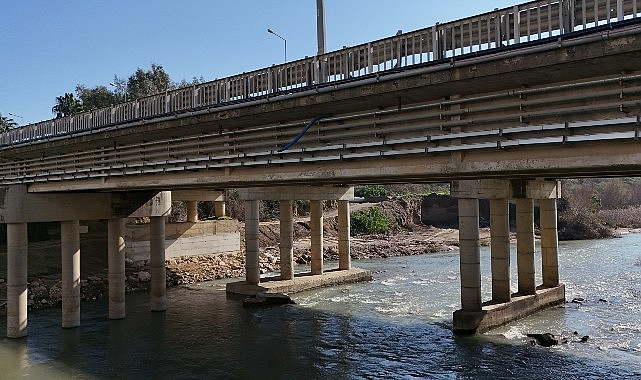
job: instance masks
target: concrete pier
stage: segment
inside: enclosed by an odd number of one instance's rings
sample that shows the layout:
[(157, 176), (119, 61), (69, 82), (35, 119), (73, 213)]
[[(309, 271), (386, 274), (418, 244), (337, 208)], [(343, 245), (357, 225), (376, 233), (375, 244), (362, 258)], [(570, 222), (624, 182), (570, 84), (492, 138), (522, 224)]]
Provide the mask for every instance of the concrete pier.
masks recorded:
[(349, 201), (343, 200), (338, 200), (338, 241), (339, 263), (339, 270), (347, 270), (351, 269), (350, 242), (350, 214)]
[(196, 201), (187, 201), (186, 204), (187, 218), (187, 222), (191, 222), (194, 223), (198, 221), (198, 202)]
[(491, 239), (491, 261), (492, 283), (492, 300), (496, 302), (509, 302), (511, 297), (510, 280), (510, 247), (509, 224), (509, 202), (507, 198), (499, 198), (490, 200), (490, 217)]
[(481, 294), (480, 253), (479, 230), (479, 222), (478, 199), (458, 199), (459, 213), (459, 235), (460, 257), (461, 300), (461, 306), (462, 310), (471, 311), (478, 311), (482, 309)]
[[(250, 295), (262, 292), (295, 292), (343, 283), (371, 280), (371, 272), (351, 267), (349, 236), (350, 225), (349, 210), (349, 201), (354, 198), (353, 187), (323, 186), (319, 187), (297, 186), (284, 186), (282, 187), (267, 187), (239, 189), (239, 198), (246, 203), (245, 220), (246, 262), (248, 274), (245, 281), (227, 283), (227, 293)], [(279, 277), (260, 278), (258, 255), (258, 204), (259, 200), (272, 200), (280, 202), (280, 251), (281, 273)], [(294, 200), (310, 200), (310, 228), (311, 272), (293, 275), (293, 223), (292, 206)], [(334, 200), (338, 202), (339, 245), (339, 270), (323, 271), (323, 218), (322, 205), (323, 200)]]
[(318, 200), (312, 200), (310, 203), (310, 224), (311, 246), (311, 273), (314, 275), (323, 274), (323, 224), (322, 201)]
[(27, 223), (9, 223), (7, 226), (7, 336), (10, 338), (17, 338), (27, 336), (27, 302), (28, 298), (27, 285), (27, 260), (28, 246)]
[(125, 309), (125, 251), (123, 230), (124, 228), (124, 219), (108, 219), (108, 270), (109, 292), (109, 319), (120, 319), (125, 318), (126, 314)]
[(257, 284), (261, 281), (260, 280), (259, 251), (259, 201), (255, 200), (247, 200), (245, 203), (245, 235), (246, 261), (245, 265), (246, 269), (246, 283)]
[(542, 268), (543, 286), (552, 287), (559, 285), (558, 256), (558, 242), (557, 219), (557, 208), (556, 199), (540, 199), (540, 220), (541, 242)]
[(150, 247), (151, 293), (150, 303), (152, 311), (165, 311), (167, 308), (166, 283), (165, 248), (165, 216), (154, 216), (150, 218)]
[[(458, 334), (468, 334), (481, 333), (493, 328), (531, 314), (544, 308), (563, 303), (565, 299), (565, 287), (558, 282), (558, 270), (556, 216), (556, 200), (560, 195), (558, 185), (555, 181), (532, 180), (528, 181), (482, 180), (469, 180), (452, 183), (452, 196), (459, 198), (459, 219), (461, 278), (461, 309), (454, 312), (453, 325), (454, 332)], [(491, 251), (492, 279), (492, 300), (483, 303), (481, 299), (481, 289), (480, 262), (478, 240), (478, 202), (479, 198), (490, 199)], [(516, 199), (518, 292), (510, 295), (510, 272), (509, 211), (508, 202), (510, 198)], [(534, 199), (539, 199), (541, 204), (541, 229), (544, 253), (543, 276), (547, 278), (540, 287), (536, 287), (535, 280), (534, 253)]]
[(534, 256), (535, 250), (534, 227), (534, 211), (533, 200), (529, 198), (520, 198), (516, 200), (516, 222), (517, 244), (517, 261), (518, 283), (518, 293), (522, 295), (530, 295), (535, 293), (536, 286), (535, 281), (535, 271)]
[(290, 280), (294, 278), (293, 246), (293, 201), (289, 200), (279, 201), (280, 219), (280, 278), (283, 280)]
[(80, 246), (79, 221), (64, 221), (60, 223), (61, 233), (61, 249), (62, 271), (62, 328), (70, 328), (80, 326)]

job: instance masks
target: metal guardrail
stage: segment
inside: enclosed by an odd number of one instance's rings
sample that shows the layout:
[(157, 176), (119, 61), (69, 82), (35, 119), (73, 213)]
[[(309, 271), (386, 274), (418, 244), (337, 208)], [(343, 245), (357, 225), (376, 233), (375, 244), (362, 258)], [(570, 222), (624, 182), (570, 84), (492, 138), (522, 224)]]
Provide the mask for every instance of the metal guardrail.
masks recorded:
[(538, 0), (427, 28), (305, 59), (253, 71), (188, 87), (181, 88), (100, 109), (96, 109), (71, 116), (44, 121), (10, 130), (0, 135), (0, 146), (31, 142), (143, 119), (149, 119), (183, 111), (214, 107), (233, 102), (252, 100), (298, 89), (349, 80), (371, 75), (499, 48), (551, 38), (564, 34), (593, 28), (621, 21), (641, 17), (641, 0)]

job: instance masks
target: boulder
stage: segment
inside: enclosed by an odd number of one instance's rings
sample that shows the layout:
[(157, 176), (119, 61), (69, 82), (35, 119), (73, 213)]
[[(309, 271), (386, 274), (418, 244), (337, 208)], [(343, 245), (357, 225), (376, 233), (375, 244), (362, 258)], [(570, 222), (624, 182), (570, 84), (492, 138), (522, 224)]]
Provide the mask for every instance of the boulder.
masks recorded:
[(262, 307), (278, 305), (295, 304), (295, 303), (288, 295), (280, 293), (259, 293), (254, 296), (250, 296), (244, 299), (243, 303), (243, 307), (247, 308), (256, 307)]
[(539, 333), (535, 334), (527, 334), (527, 336), (535, 339), (541, 346), (545, 347), (549, 347), (558, 344), (558, 341), (553, 334), (549, 333), (537, 334)]

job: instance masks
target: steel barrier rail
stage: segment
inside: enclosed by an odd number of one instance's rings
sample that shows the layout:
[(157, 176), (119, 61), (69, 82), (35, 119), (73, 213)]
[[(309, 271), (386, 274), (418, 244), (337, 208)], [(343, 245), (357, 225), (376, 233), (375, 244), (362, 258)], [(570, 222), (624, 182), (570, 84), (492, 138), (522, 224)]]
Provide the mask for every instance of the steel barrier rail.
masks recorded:
[(641, 0), (538, 0), (431, 27), (305, 59), (295, 61), (188, 87), (181, 88), (100, 109), (85, 112), (68, 117), (39, 122), (10, 130), (0, 135), (0, 146), (39, 140), (85, 131), (137, 120), (161, 117), (172, 113), (218, 106), (231, 102), (246, 101), (312, 86), (357, 79), (365, 76), (490, 50), (498, 48), (547, 39), (568, 33), (585, 30), (641, 17)]
[[(388, 110), (329, 118), (311, 135), (303, 137), (295, 149), (277, 153), (278, 148), (298, 133), (304, 122), (254, 127), (242, 130), (127, 145), (96, 148), (89, 151), (0, 163), (0, 177), (4, 184), (44, 182), (69, 179), (92, 178), (185, 170), (195, 170), (326, 161), (345, 159), (486, 149), (502, 149), (515, 146), (630, 138), (638, 138), (641, 91), (641, 77), (634, 75), (558, 86), (504, 92), (417, 105), (394, 111)], [(584, 120), (604, 118), (614, 119), (594, 122)], [(559, 118), (572, 122), (558, 123)], [(555, 100), (543, 103), (543, 98)]]

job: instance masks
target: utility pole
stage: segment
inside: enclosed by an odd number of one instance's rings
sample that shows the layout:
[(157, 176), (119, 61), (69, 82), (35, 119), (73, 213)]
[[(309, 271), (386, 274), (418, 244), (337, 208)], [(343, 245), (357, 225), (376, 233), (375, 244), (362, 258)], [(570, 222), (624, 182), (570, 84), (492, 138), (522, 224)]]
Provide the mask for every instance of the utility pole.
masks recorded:
[(323, 55), (326, 51), (326, 46), (325, 23), (325, 13), (324, 0), (317, 0), (317, 34), (318, 48), (317, 55)]

